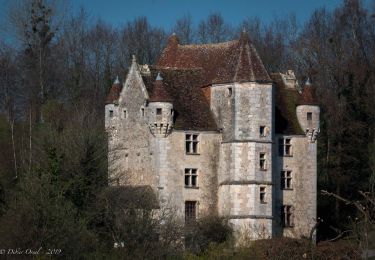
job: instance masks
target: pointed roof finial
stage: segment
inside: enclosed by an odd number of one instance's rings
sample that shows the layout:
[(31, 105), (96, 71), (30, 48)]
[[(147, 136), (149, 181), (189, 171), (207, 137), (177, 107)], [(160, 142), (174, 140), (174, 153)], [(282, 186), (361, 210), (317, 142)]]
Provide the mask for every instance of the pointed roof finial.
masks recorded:
[(160, 80), (159, 81), (163, 80), (163, 79), (160, 74), (160, 72), (158, 72), (158, 74), (156, 78), (156, 80)]
[(305, 83), (305, 86), (311, 86), (311, 82), (309, 77), (308, 77)]
[(242, 33), (246, 33), (246, 30), (245, 26), (243, 26)]
[(117, 75), (115, 80), (113, 84), (120, 84), (119, 78), (118, 75)]
[(136, 57), (133, 53), (132, 58), (132, 62), (135, 63), (136, 63)]

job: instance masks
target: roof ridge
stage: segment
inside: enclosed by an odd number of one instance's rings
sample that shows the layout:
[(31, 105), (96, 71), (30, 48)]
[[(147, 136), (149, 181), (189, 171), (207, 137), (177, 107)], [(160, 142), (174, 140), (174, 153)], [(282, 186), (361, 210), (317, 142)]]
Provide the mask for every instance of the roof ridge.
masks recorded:
[(220, 47), (229, 45), (233, 44), (233, 45), (239, 42), (239, 40), (230, 40), (232, 41), (228, 41), (216, 43), (212, 43), (196, 44), (185, 44), (187, 45), (178, 44), (178, 47), (185, 48), (193, 48), (210, 47)]

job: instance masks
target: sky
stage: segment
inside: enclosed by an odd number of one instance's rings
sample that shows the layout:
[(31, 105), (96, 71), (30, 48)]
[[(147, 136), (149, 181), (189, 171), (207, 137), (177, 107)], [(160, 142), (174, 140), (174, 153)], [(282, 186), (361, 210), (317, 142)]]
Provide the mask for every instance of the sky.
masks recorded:
[[(91, 14), (93, 19), (99, 18), (115, 26), (120, 25), (139, 16), (146, 16), (152, 25), (169, 29), (173, 26), (176, 20), (186, 14), (190, 14), (196, 24), (201, 20), (206, 18), (210, 13), (217, 12), (221, 13), (225, 20), (233, 25), (239, 24), (244, 18), (249, 17), (257, 16), (265, 23), (272, 21), (275, 16), (280, 18), (288, 15), (294, 13), (297, 17), (298, 22), (302, 24), (307, 21), (312, 12), (317, 8), (324, 6), (329, 9), (333, 9), (342, 3), (342, 0), (130, 0), (72, 0), (72, 8), (77, 11), (82, 5)], [(364, 3), (368, 2), (371, 0), (365, 0)]]

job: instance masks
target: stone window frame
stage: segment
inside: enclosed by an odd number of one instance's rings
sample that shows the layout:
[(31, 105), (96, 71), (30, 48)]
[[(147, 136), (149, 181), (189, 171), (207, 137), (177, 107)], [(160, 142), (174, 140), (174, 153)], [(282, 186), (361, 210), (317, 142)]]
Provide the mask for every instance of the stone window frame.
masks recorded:
[(290, 228), (294, 227), (294, 207), (291, 205), (282, 205), (281, 208), (281, 213), (280, 217), (281, 219), (281, 223), (282, 227), (286, 228)]
[(306, 115), (306, 120), (309, 121), (307, 122), (312, 121), (312, 115), (313, 117), (312, 112), (307, 112)]
[(184, 182), (185, 188), (199, 188), (198, 183), (198, 169), (196, 168), (185, 168), (184, 171)]
[(267, 187), (265, 186), (260, 186), (259, 189), (259, 202), (262, 204), (267, 204)]
[(293, 152), (292, 139), (291, 137), (280, 137), (278, 140), (278, 150), (279, 156), (287, 157), (291, 157), (293, 156)]
[(259, 155), (259, 170), (264, 171), (268, 170), (267, 169), (267, 159), (266, 152), (260, 152)]
[(196, 222), (198, 215), (198, 202), (196, 201), (185, 201), (185, 224), (192, 224)]
[(267, 137), (268, 133), (267, 135), (268, 128), (267, 130), (267, 126), (263, 125), (260, 125), (259, 128), (259, 135), (262, 139), (262, 137)]
[(293, 182), (292, 171), (290, 170), (282, 170), (281, 173), (281, 177), (280, 188), (283, 190), (293, 190)]
[(188, 132), (189, 133), (185, 133), (185, 154), (190, 155), (199, 155), (199, 151), (200, 151), (199, 147), (200, 141), (200, 134), (196, 133), (192, 133)]

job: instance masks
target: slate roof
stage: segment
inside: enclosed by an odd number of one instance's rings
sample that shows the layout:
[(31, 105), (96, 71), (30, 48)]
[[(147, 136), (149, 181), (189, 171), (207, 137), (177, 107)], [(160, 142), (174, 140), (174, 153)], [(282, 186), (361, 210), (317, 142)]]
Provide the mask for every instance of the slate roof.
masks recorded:
[(201, 87), (204, 82), (201, 69), (176, 69), (164, 68), (156, 66), (150, 66), (150, 75), (143, 76), (143, 80), (149, 93), (156, 93), (155, 88), (158, 88), (158, 85), (154, 83), (157, 74), (160, 72), (163, 79), (163, 86), (168, 96), (172, 98), (175, 112), (174, 113), (174, 129), (185, 130), (216, 130), (218, 129), (210, 109), (209, 104), (205, 98)]
[(159, 66), (173, 68), (201, 68), (205, 76), (204, 81), (205, 85), (221, 83), (242, 82), (272, 82), (257, 52), (249, 38), (248, 34), (244, 32), (238, 40), (214, 44), (188, 45), (180, 45), (176, 35), (172, 35), (169, 39), (166, 47), (162, 53), (157, 64)]
[(304, 134), (304, 133), (299, 124), (298, 119), (296, 113), (296, 107), (300, 98), (300, 94), (298, 93), (297, 89), (286, 88), (282, 79), (281, 73), (273, 73), (270, 75), (274, 82), (275, 88), (275, 102), (275, 134), (288, 134), (293, 135)]

